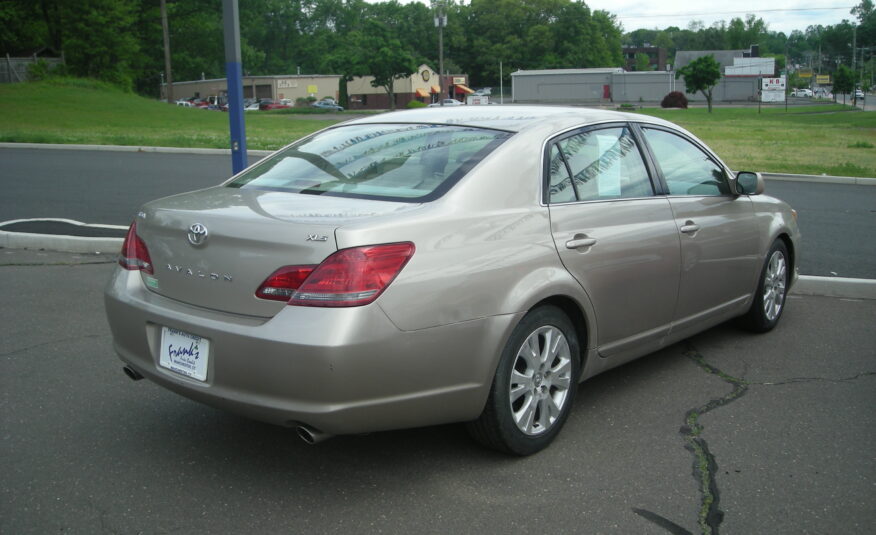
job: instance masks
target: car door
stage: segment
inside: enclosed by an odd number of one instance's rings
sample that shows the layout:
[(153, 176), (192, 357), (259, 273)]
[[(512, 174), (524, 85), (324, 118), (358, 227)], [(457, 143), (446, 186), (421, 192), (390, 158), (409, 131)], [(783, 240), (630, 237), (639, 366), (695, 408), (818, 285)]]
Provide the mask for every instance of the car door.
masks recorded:
[(715, 323), (738, 313), (752, 291), (753, 274), (757, 271), (760, 262), (758, 249), (760, 241), (751, 202), (748, 196), (732, 194), (726, 170), (719, 160), (692, 139), (679, 132), (659, 127), (643, 126), (642, 130), (667, 193), (681, 241), (681, 277), (673, 333), (700, 329), (704, 322)]
[(639, 351), (644, 347), (657, 348), (669, 330), (677, 297), (679, 278), (679, 239), (669, 202), (665, 196), (656, 196), (650, 174), (633, 133), (627, 124), (614, 124), (572, 132), (554, 140), (547, 146), (546, 184), (545, 201), (549, 207), (552, 235), (564, 266), (580, 283), (589, 296), (596, 315), (599, 351), (604, 357)]

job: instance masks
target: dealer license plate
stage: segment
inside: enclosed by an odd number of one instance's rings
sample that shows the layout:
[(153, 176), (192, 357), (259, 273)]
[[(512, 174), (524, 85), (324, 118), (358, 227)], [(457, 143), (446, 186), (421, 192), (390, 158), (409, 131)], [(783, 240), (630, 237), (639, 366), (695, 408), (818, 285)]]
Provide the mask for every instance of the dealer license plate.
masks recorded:
[(206, 381), (210, 340), (182, 331), (163, 326), (162, 331), (160, 355), (160, 365), (179, 374), (201, 381)]

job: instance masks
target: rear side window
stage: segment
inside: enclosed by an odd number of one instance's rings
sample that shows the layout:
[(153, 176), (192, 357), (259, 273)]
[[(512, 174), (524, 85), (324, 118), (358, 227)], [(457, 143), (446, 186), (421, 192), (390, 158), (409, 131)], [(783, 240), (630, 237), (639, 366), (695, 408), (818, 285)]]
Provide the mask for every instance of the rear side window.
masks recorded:
[(295, 144), (273, 156), (269, 160), (236, 178), (227, 186), (277, 190), (297, 193), (422, 202), (436, 198), (445, 192), (469, 170), (512, 134), (502, 131), (459, 126), (437, 125), (371, 124), (346, 126), (328, 130)]
[(561, 140), (552, 147), (549, 165), (550, 180), (549, 189), (550, 201), (554, 203), (577, 200), (586, 201), (644, 197), (654, 194), (649, 176), (636, 142), (627, 126), (587, 131)]

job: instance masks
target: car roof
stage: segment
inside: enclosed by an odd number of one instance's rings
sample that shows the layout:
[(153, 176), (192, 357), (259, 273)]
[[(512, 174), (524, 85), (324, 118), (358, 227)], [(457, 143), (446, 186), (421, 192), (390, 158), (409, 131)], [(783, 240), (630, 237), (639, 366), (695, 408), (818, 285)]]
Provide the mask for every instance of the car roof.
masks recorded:
[(461, 125), (519, 132), (529, 127), (550, 121), (558, 128), (618, 121), (632, 121), (678, 127), (669, 122), (645, 115), (581, 107), (559, 106), (490, 105), (488, 106), (464, 106), (420, 108), (374, 115), (344, 123), (346, 124), (403, 123)]

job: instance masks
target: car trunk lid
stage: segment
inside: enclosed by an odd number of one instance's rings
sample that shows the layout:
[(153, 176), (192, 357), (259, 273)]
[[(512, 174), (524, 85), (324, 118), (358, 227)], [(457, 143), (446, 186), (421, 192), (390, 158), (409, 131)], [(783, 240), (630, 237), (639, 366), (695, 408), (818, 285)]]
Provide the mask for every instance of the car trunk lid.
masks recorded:
[(146, 242), (154, 267), (154, 274), (142, 274), (146, 286), (155, 293), (189, 304), (232, 313), (266, 317), (275, 315), (286, 303), (256, 298), (257, 288), (278, 268), (289, 265), (317, 265), (337, 249), (334, 230), (348, 222), (410, 208), (415, 204), (309, 195), (244, 188), (215, 187), (155, 201), (144, 206), (137, 219), (137, 234)]

